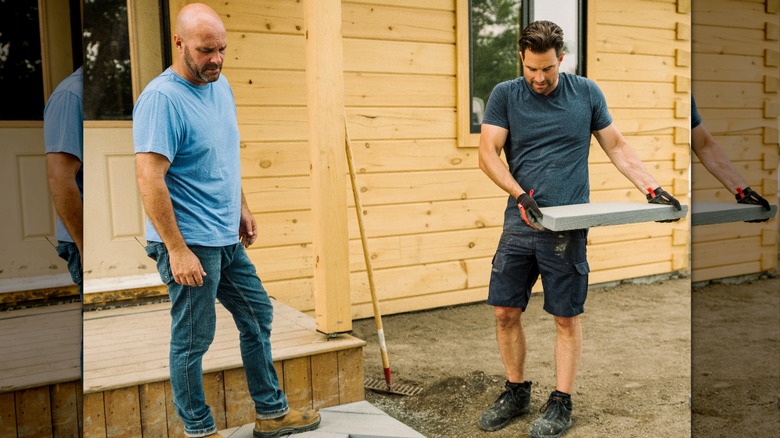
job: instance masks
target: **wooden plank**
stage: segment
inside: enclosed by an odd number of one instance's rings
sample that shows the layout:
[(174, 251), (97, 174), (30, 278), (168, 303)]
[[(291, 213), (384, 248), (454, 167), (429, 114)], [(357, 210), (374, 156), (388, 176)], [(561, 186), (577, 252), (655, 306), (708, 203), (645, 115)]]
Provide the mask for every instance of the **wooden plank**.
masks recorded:
[(166, 414), (168, 437), (179, 437), (184, 436), (184, 427), (183, 423), (175, 411), (174, 401), (170, 380), (164, 382), (164, 386), (166, 405)]
[(754, 220), (769, 219), (775, 217), (777, 212), (777, 205), (770, 205), (770, 211), (766, 211), (761, 205), (753, 205), (739, 204), (732, 202), (728, 203), (702, 202), (695, 202), (692, 204), (691, 225), (694, 226), (718, 224), (736, 222), (744, 222)]
[[(81, 392), (81, 381), (76, 382), (72, 382), (50, 385), (50, 392), (52, 415), (52, 428), (54, 437), (74, 437), (79, 436), (79, 413), (77, 392)], [(0, 436), (4, 436), (1, 432)]]
[(51, 402), (49, 390), (48, 386), (39, 387), (16, 391), (15, 395), (17, 430), (17, 436), (20, 438), (45, 436), (51, 436), (52, 432), (52, 423)]
[(217, 372), (205, 373), (203, 376), (203, 387), (206, 400), (206, 404), (210, 407), (212, 416), (218, 430), (226, 429), (226, 416), (225, 393), (223, 374), (220, 370)]
[[(659, 73), (663, 74), (664, 70), (668, 70), (671, 64), (670, 59), (674, 57), (674, 49), (688, 47), (688, 43), (677, 42), (677, 32), (680, 22), (674, 29), (638, 29), (632, 26), (605, 24), (600, 26), (596, 35), (596, 46), (599, 58), (607, 54), (612, 55), (612, 59), (617, 59), (616, 54), (622, 55), (624, 61), (626, 53), (632, 55), (630, 59), (640, 59), (643, 57), (635, 55), (653, 55), (666, 59), (667, 63), (660, 66)], [(618, 66), (619, 63), (607, 62), (603, 65)]]
[(289, 406), (298, 409), (312, 409), (311, 363), (310, 357), (301, 357), (283, 361), (284, 371), (284, 386)]
[(128, 438), (141, 436), (141, 418), (138, 386), (129, 386), (131, 387), (121, 388), (103, 392), (105, 410), (106, 428), (106, 433), (107, 437)]
[[(667, 83), (673, 81), (675, 76), (685, 73), (684, 69), (673, 67), (674, 59), (674, 53), (669, 56), (640, 54), (628, 56), (621, 53), (600, 53), (594, 62), (598, 72), (598, 82), (601, 87), (602, 81), (661, 82)], [(611, 108), (613, 100), (609, 99)]]
[(164, 438), (168, 436), (167, 426), (165, 388), (163, 382), (153, 382), (138, 386), (140, 407), (141, 425), (143, 436), (158, 437)]
[(339, 390), (339, 403), (344, 404), (364, 400), (364, 371), (362, 357), (362, 348), (338, 351), (338, 368)]
[(235, 368), (223, 371), (225, 391), (225, 408), (226, 428), (240, 427), (242, 425), (254, 422), (255, 418), (255, 406), (249, 393), (244, 368)]
[(347, 240), (346, 193), (342, 189), (346, 183), (346, 172), (344, 114), (343, 49), (340, 28), (342, 17), (340, 0), (317, 1), (307, 0), (304, 6), (306, 36), (306, 58), (307, 72), (309, 144), (311, 163), (311, 207), (314, 220), (313, 235), (315, 298), (317, 329), (324, 333), (342, 333), (351, 330), (348, 262), (349, 256)]
[(327, 353), (311, 356), (312, 382), (312, 404), (314, 409), (320, 409), (341, 404), (339, 396), (339, 380), (338, 357), (338, 352)]
[(97, 438), (107, 437), (104, 401), (103, 392), (97, 393), (88, 393), (83, 395), (83, 425), (84, 437)]
[(0, 393), (0, 436), (5, 437), (17, 437), (15, 398), (14, 392), (6, 392), (4, 393)]
[(455, 15), (453, 11), (419, 10), (412, 12), (407, 9), (393, 6), (371, 5), (348, 2), (343, 3), (343, 33), (345, 38), (359, 38), (379, 40), (414, 41), (421, 41), (453, 44), (455, 40)]
[(560, 231), (578, 229), (602, 226), (654, 221), (681, 218), (685, 217), (687, 210), (687, 206), (683, 206), (682, 210), (678, 212), (673, 207), (660, 205), (650, 204), (615, 202), (608, 203), (592, 203), (540, 208), (543, 214), (542, 224), (547, 230)]

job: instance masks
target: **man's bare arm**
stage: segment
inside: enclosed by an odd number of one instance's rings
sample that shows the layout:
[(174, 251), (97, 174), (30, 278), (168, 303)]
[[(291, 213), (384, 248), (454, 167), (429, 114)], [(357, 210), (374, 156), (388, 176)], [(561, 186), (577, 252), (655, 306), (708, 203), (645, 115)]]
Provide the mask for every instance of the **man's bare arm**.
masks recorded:
[(501, 159), (501, 152), (508, 136), (508, 130), (497, 126), (486, 124), (482, 124), (478, 152), (480, 169), (497, 185), (516, 199), (525, 192), (516, 181), (507, 167)]
[(646, 169), (636, 153), (613, 123), (604, 129), (593, 132), (596, 139), (611, 161), (622, 174), (644, 194), (647, 195), (649, 189), (654, 190), (660, 186), (653, 177)]
[(256, 241), (257, 235), (257, 227), (256, 222), (248, 206), (248, 205), (242, 189), (241, 196), (241, 214), (239, 230), (239, 235), (240, 241), (245, 248), (250, 246)]
[(62, 152), (46, 153), (47, 173), (48, 183), (52, 199), (58, 216), (76, 245), (80, 253), (83, 254), (83, 201), (76, 180), (77, 173), (83, 164), (76, 156)]
[(204, 283), (202, 277), (206, 275), (198, 258), (188, 247), (177, 224), (169, 191), (164, 178), (171, 164), (165, 156), (154, 153), (136, 153), (136, 175), (144, 209), (168, 250), (172, 274), (177, 283), (190, 286), (200, 286)]
[(709, 132), (701, 123), (697, 127), (692, 129), (691, 134), (691, 143), (692, 149), (706, 169), (714, 176), (734, 195), (738, 193), (737, 188), (743, 189), (747, 187), (747, 183), (734, 167), (728, 157)]

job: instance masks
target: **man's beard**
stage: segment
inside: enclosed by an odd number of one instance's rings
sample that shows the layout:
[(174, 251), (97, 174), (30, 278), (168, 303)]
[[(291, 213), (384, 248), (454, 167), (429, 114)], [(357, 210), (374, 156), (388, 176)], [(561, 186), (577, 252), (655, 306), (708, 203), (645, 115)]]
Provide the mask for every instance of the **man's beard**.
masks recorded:
[[(196, 65), (190, 56), (188, 50), (184, 49), (184, 59), (187, 69), (198, 79), (205, 83), (209, 83), (218, 80), (221, 70), (221, 66), (213, 63), (209, 63), (200, 68)], [(216, 73), (208, 72), (208, 69), (216, 68)]]

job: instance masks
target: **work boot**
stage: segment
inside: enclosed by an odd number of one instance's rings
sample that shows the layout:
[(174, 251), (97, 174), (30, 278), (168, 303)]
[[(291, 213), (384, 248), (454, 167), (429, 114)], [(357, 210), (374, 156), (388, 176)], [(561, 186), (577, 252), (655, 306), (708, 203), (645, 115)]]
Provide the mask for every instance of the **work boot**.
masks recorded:
[(517, 417), (526, 414), (530, 411), (530, 399), (532, 382), (528, 381), (519, 384), (511, 383), (508, 380), (505, 384), (505, 389), (497, 399), (494, 404), (483, 412), (479, 420), (479, 426), (482, 430), (489, 431), (495, 431), (504, 427)]
[(572, 423), (571, 419), (572, 405), (571, 399), (569, 395), (556, 390), (552, 392), (548, 400), (540, 411), (544, 414), (532, 423), (530, 430), (530, 436), (533, 438), (559, 438), (565, 431), (571, 427)]
[(320, 422), (320, 417), (319, 413), (312, 411), (299, 411), (291, 409), (287, 414), (281, 417), (272, 419), (256, 419), (253, 435), (257, 438), (274, 438), (286, 435), (308, 431), (316, 429)]

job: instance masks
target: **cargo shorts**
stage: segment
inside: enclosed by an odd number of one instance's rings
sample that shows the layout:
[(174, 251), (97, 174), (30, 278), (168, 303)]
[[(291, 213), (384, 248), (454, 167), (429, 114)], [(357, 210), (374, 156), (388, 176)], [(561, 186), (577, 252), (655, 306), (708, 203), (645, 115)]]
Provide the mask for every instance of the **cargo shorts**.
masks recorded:
[(520, 233), (504, 231), (493, 259), (487, 304), (495, 306), (526, 309), (531, 295), (531, 290), (541, 274), (544, 297), (544, 311), (559, 317), (572, 317), (583, 313), (588, 287), (588, 276), (589, 270), (586, 251), (588, 229), (561, 232), (545, 231)]

